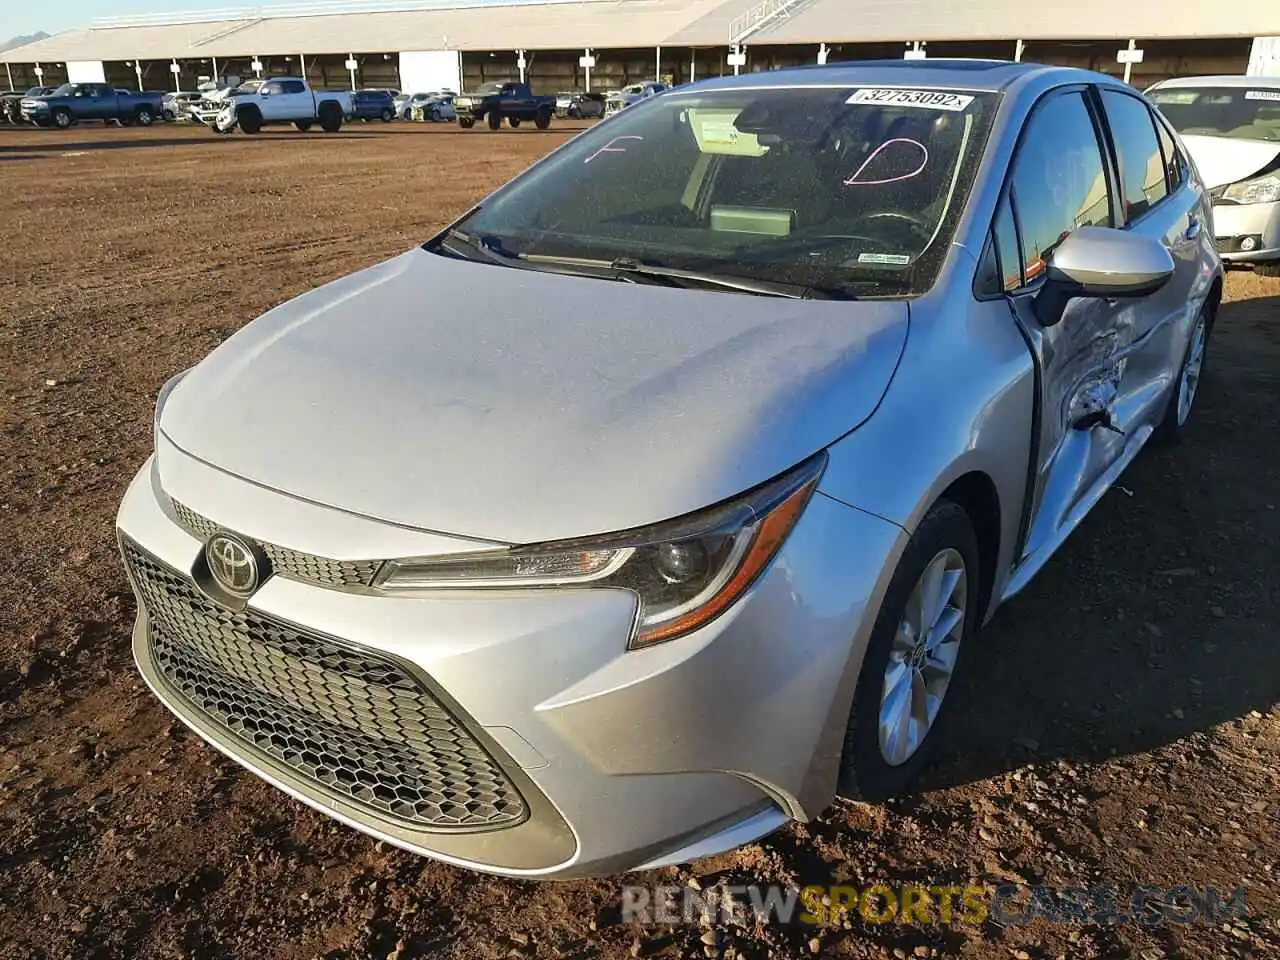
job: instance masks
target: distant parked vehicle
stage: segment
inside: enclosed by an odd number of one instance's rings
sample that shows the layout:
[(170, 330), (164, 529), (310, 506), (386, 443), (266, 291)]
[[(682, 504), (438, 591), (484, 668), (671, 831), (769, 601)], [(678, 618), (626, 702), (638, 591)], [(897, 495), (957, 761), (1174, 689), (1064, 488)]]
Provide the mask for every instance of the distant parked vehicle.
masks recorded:
[(425, 106), (423, 113), (424, 120), (431, 122), (453, 122), (457, 116), (455, 103), (456, 99), (453, 94), (441, 94), (430, 99)]
[(345, 119), (354, 113), (351, 93), (333, 91), (315, 92), (303, 78), (279, 77), (264, 81), (257, 90), (246, 90), (244, 85), (228, 98), (214, 122), (214, 130), (224, 134), (231, 133), (238, 127), (248, 134), (255, 134), (268, 125), (290, 124), (303, 133), (318, 123), (325, 132), (338, 132)]
[(390, 122), (396, 118), (394, 98), (390, 92), (385, 90), (360, 90), (352, 95), (353, 118), (364, 121), (380, 119), (384, 122)]
[(203, 94), (192, 92), (186, 93), (167, 93), (162, 101), (163, 117), (166, 121), (189, 121), (193, 119), (191, 112), (203, 100)]
[(218, 116), (227, 106), (230, 99), (241, 96), (246, 96), (256, 93), (266, 81), (256, 79), (243, 82), (235, 86), (216, 85), (212, 84), (202, 85), (200, 89), (201, 99), (190, 108), (189, 113), (191, 118), (208, 126), (214, 125)]
[(604, 116), (610, 116), (633, 104), (649, 98), (663, 92), (668, 88), (666, 84), (653, 81), (633, 84), (611, 93), (607, 97)]
[(454, 103), (459, 125), (465, 128), (473, 127), (477, 121), (486, 120), (490, 129), (498, 130), (504, 118), (513, 129), (525, 121), (532, 121), (540, 130), (549, 127), (555, 110), (557, 97), (551, 96), (535, 96), (528, 84), (508, 81), (484, 83), (473, 93), (465, 94), (456, 98)]
[(414, 111), (417, 109), (424, 109), (427, 103), (439, 94), (418, 92), (404, 99), (404, 104), (399, 113), (400, 119), (409, 120), (414, 119)]
[(15, 91), (0, 93), (0, 122), (7, 122), (14, 125), (26, 122), (21, 115), (21, 101), (25, 98), (32, 98), (46, 96), (54, 92), (57, 87), (49, 86), (36, 86), (22, 92)]
[(567, 116), (574, 119), (583, 119), (600, 118), (605, 115), (606, 107), (606, 99), (603, 94), (594, 92), (576, 93), (567, 110)]
[(1250, 269), (1264, 276), (1280, 277), (1280, 77), (1240, 76), (1180, 78), (1157, 84), (1146, 92), (1181, 136), (1213, 199), (1213, 226), (1218, 250), (1227, 268)]
[(23, 118), (40, 126), (51, 126), (64, 129), (82, 121), (119, 121), (126, 124), (136, 123), (147, 127), (163, 115), (163, 93), (120, 91), (106, 83), (67, 83), (47, 96), (22, 98), (20, 110)]

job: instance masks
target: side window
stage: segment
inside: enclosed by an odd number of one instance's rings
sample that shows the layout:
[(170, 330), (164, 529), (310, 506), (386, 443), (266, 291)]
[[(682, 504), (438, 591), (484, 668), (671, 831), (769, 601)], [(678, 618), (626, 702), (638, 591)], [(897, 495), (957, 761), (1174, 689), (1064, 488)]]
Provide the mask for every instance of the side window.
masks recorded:
[(1102, 99), (1116, 152), (1127, 221), (1140, 217), (1167, 195), (1168, 191), (1165, 180), (1164, 161), (1156, 135), (1153, 117), (1144, 102), (1135, 97), (1111, 90), (1102, 90)]
[(300, 81), (286, 81), (282, 84), (283, 92), (287, 94), (299, 94), (305, 92), (305, 85)]
[(990, 236), (979, 267), (975, 287), (978, 294), (985, 297), (990, 297), (1013, 291), (1022, 285), (1022, 274), (1015, 222), (1008, 194), (1002, 196), (995, 215)]
[(1079, 226), (1112, 226), (1111, 199), (1095, 126), (1080, 92), (1057, 95), (1038, 106), (1022, 132), (1011, 178), (1019, 225), (1024, 281), (1030, 283), (1042, 275), (1052, 250)]
[(269, 82), (262, 87), (261, 91), (263, 95), (273, 96), (281, 94), (283, 91), (283, 85), (279, 82)]
[(1000, 203), (993, 226), (993, 246), (996, 252), (1000, 273), (1001, 289), (1006, 292), (1013, 291), (1022, 285), (1023, 281), (1021, 261), (1016, 227), (1009, 196), (1006, 194)]
[(1166, 125), (1157, 118), (1156, 127), (1164, 156), (1165, 161), (1167, 181), (1171, 192), (1176, 191), (1187, 181), (1187, 170), (1185, 161)]

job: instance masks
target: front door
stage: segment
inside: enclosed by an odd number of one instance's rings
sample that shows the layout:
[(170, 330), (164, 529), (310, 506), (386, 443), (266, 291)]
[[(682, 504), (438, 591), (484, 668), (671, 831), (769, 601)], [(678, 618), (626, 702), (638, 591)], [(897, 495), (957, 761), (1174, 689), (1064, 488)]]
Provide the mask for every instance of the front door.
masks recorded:
[[(1092, 488), (1124, 452), (1125, 438), (1109, 419), (1122, 380), (1132, 324), (1127, 318), (1141, 301), (1110, 301), (1099, 298), (1071, 299), (1058, 323), (1046, 326), (1037, 317), (1035, 305), (1053, 249), (1071, 232), (1081, 226), (1113, 226), (1113, 189), (1086, 87), (1053, 93), (1037, 105), (1022, 135), (1000, 217), (1012, 231), (1019, 254), (1015, 262), (1022, 271), (1010, 303), (1036, 355), (1040, 382), (1040, 413), (1024, 559), (1048, 555), (1077, 519)], [(1016, 280), (1005, 266), (1007, 286)]]

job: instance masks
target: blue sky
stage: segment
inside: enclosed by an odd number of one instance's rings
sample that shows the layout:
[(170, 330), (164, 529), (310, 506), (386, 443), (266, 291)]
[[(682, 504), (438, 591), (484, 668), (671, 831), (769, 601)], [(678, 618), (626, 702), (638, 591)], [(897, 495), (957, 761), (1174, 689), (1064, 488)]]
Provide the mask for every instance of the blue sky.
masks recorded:
[(42, 30), (52, 33), (83, 24), (96, 17), (162, 13), (166, 12), (252, 6), (270, 7), (284, 0), (263, 0), (117, 0), (104, 4), (99, 0), (55, 0), (47, 6), (41, 3), (22, 0), (5, 0), (0, 6), (0, 43), (15, 35), (23, 35)]

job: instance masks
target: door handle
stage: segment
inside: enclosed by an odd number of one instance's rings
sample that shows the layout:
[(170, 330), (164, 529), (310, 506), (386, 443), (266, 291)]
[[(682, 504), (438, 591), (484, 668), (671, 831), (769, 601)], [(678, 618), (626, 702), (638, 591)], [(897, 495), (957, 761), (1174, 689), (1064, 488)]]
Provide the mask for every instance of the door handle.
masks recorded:
[(1193, 216), (1189, 218), (1189, 224), (1184, 235), (1186, 239), (1193, 240), (1198, 237), (1202, 226), (1201, 221), (1197, 218)]

